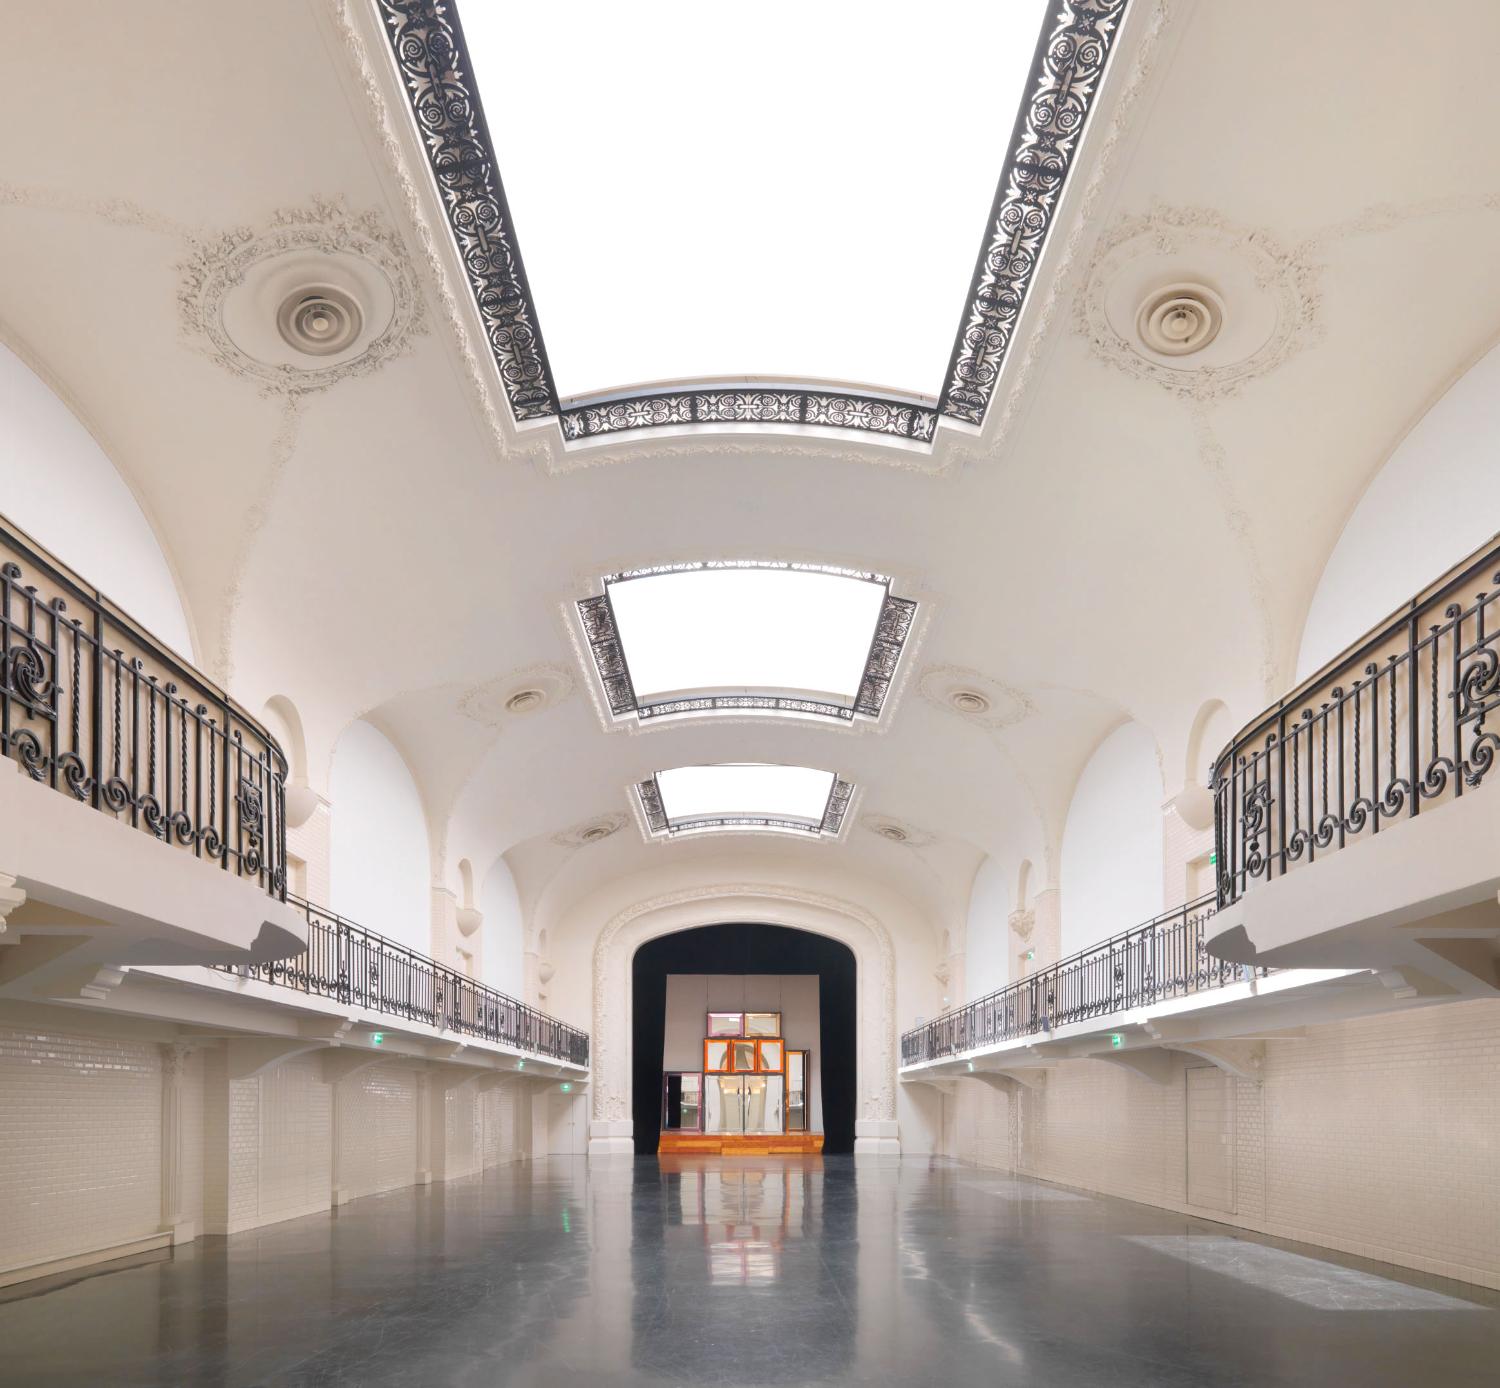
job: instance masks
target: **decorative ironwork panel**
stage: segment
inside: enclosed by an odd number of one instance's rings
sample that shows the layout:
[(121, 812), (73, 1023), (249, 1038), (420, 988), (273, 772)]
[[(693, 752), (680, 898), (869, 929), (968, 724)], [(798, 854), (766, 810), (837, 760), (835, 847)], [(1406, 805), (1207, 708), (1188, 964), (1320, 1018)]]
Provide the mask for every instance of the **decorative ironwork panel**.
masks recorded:
[(384, 26), (476, 305), (515, 418), (521, 421), (557, 416), (559, 404), (512, 221), (455, 7), (443, 0), (378, 0)]
[(980, 426), (1014, 333), (1128, 0), (1059, 0), (1027, 84), (1028, 98), (1018, 118), (938, 407), (942, 415)]
[(284, 897), (286, 882), (284, 795), (287, 765), (282, 749), (260, 724), (61, 565), (0, 524), (0, 747), (28, 776), (161, 840), (259, 883), (273, 896)]
[(1228, 905), (1254, 886), (1470, 791), (1485, 781), (1500, 749), (1500, 731), (1491, 722), (1500, 707), (1500, 640), (1496, 607), (1500, 600), (1500, 545), (1491, 544), (1435, 582), (1362, 642), (1348, 650), (1244, 729), (1217, 759), (1213, 771), (1218, 902)]
[(599, 677), (612, 714), (620, 716), (637, 710), (637, 700), (628, 669), (609, 597), (605, 594), (578, 601), (577, 607)]
[(854, 788), (850, 783), (836, 777), (833, 782), (819, 828), (819, 832), (833, 836), (839, 834)]
[(221, 971), (364, 1007), (388, 1016), (406, 1019), (583, 1066), (589, 1063), (589, 1035), (436, 962), (428, 957), (299, 898), (288, 898), (302, 909), (308, 923), (308, 949), (294, 958), (255, 965), (211, 965)]
[(1163, 1000), (1218, 988), (1247, 978), (1266, 976), (1272, 970), (1236, 965), (1209, 955), (1204, 942), (1207, 924), (1216, 912), (1214, 896), (1205, 896), (1036, 972), (996, 992), (905, 1033), (900, 1040), (903, 1066), (950, 1056), (1083, 1021), (1147, 1006)]
[(917, 604), (913, 601), (892, 596), (888, 593), (882, 606), (854, 704), (855, 712), (872, 717), (879, 717), (915, 617)]
[(777, 423), (845, 429), (920, 442), (932, 442), (938, 415), (932, 401), (918, 397), (898, 399), (796, 387), (769, 389), (742, 388), (705, 391), (700, 388), (686, 387), (628, 397), (578, 401), (562, 409), (562, 427), (566, 439), (574, 441), (626, 431), (708, 423)]
[(637, 784), (637, 792), (649, 827), (652, 833), (658, 834), (669, 832), (669, 826), (663, 805), (659, 784), (655, 775)]

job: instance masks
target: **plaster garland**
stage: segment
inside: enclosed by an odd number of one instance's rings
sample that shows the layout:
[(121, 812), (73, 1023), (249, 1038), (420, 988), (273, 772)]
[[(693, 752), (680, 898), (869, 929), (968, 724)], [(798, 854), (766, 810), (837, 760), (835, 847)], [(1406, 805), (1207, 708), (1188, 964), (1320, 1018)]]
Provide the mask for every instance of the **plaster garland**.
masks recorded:
[[(630, 963), (640, 944), (687, 927), (675, 919), (657, 919), (682, 907), (702, 907), (693, 913), (692, 926), (744, 921), (748, 913), (769, 924), (785, 925), (841, 941), (855, 951), (858, 988), (858, 1115), (865, 1120), (894, 1120), (897, 1048), (894, 949), (888, 930), (877, 917), (855, 904), (833, 897), (782, 885), (734, 884), (684, 889), (636, 903), (614, 916), (597, 936), (593, 958), (593, 1020), (591, 1044), (593, 1079), (593, 1118), (597, 1121), (623, 1121), (631, 1117)], [(824, 913), (835, 920), (813, 923), (809, 913)], [(841, 919), (850, 923), (841, 930), (836, 923)]]

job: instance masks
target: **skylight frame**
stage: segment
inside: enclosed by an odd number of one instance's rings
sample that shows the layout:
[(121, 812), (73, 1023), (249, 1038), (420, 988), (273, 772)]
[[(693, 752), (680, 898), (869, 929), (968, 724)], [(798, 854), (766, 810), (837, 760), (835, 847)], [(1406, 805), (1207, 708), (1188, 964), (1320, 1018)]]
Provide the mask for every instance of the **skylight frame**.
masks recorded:
[[(642, 726), (687, 717), (735, 714), (754, 716), (779, 715), (827, 720), (852, 726), (856, 721), (880, 720), (917, 618), (918, 601), (893, 595), (889, 575), (837, 566), (774, 560), (704, 560), (635, 568), (602, 576), (601, 592), (577, 601), (575, 607), (609, 716), (618, 722), (635, 718)], [(789, 690), (775, 693), (703, 692), (642, 702), (637, 696), (609, 590), (611, 585), (639, 578), (717, 569), (810, 572), (878, 584), (884, 591), (856, 692), (848, 704)]]
[(672, 819), (666, 813), (659, 777), (664, 772), (660, 770), (630, 788), (647, 839), (665, 841), (718, 832), (778, 832), (815, 840), (836, 840), (841, 834), (856, 787), (836, 772), (826, 772), (832, 779), (821, 817), (814, 821), (791, 815), (752, 814), (729, 812)]
[(646, 390), (624, 387), (563, 401), (559, 398), (454, 0), (372, 0), (421, 142), (469, 288), (515, 420), (522, 425), (557, 418), (566, 448), (623, 431), (710, 428), (832, 429), (910, 447), (931, 447), (942, 419), (978, 429), (983, 422), (1131, 0), (1049, 0), (939, 398), (826, 384), (749, 385), (743, 376), (716, 386), (678, 384)]

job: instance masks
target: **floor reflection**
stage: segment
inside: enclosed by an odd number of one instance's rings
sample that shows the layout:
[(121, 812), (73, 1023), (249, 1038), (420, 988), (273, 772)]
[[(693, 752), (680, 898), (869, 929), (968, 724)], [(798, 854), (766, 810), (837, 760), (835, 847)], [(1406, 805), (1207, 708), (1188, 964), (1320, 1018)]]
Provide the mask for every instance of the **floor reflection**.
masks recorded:
[(203, 1387), (642, 1388), (649, 1386), (1036, 1384), (1218, 1388), (1493, 1384), (1500, 1294), (1266, 1240), (1163, 1211), (937, 1161), (685, 1157), (593, 1165), (566, 1158), (500, 1169), (478, 1178), (377, 1196), (322, 1214), (23, 1289), (0, 1296), (0, 1384), (44, 1388), (150, 1385)]

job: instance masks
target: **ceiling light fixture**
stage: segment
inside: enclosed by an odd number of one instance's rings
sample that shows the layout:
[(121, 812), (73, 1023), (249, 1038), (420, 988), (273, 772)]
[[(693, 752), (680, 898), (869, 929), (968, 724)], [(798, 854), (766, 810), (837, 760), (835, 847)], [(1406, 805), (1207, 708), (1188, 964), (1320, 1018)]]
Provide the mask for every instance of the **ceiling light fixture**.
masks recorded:
[(1137, 314), (1137, 330), (1144, 344), (1152, 351), (1165, 356), (1184, 356), (1200, 351), (1215, 340), (1223, 324), (1223, 306), (1217, 295), (1205, 286), (1194, 284), (1174, 284), (1158, 290), (1147, 297)]
[(277, 328), (285, 342), (299, 352), (313, 356), (330, 356), (346, 350), (358, 340), (363, 326), (363, 314), (357, 302), (352, 296), (333, 286), (311, 286), (297, 289), (283, 299), (277, 313)]

